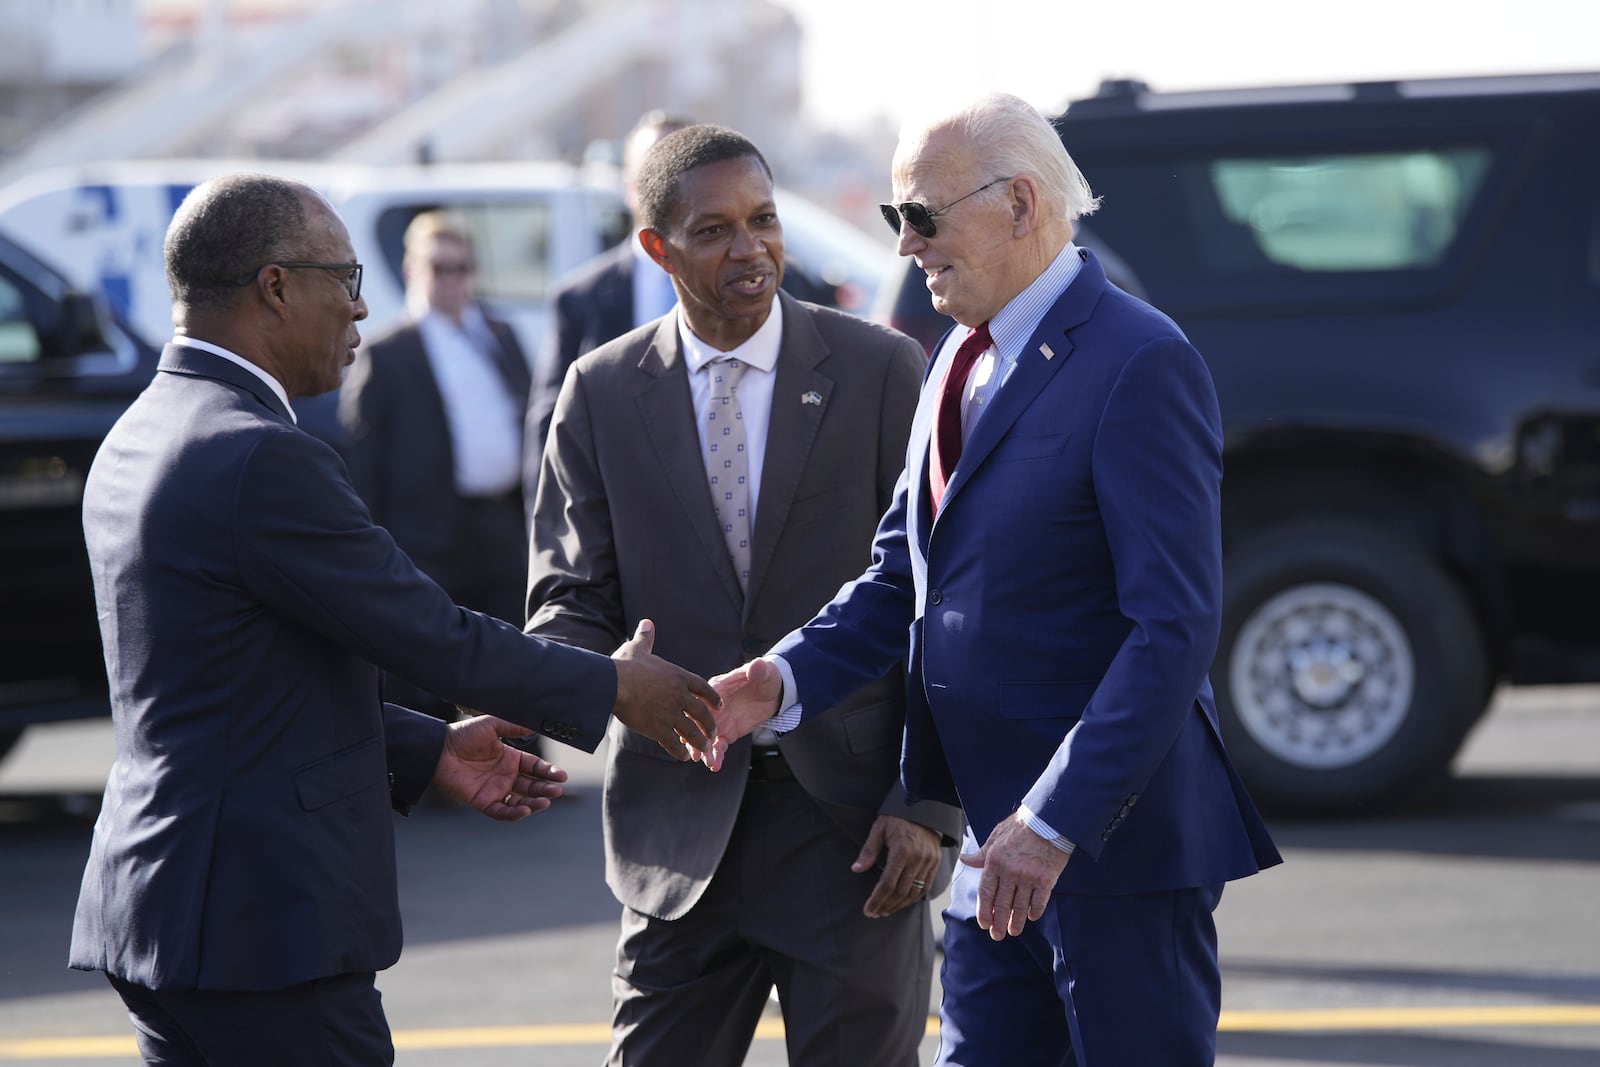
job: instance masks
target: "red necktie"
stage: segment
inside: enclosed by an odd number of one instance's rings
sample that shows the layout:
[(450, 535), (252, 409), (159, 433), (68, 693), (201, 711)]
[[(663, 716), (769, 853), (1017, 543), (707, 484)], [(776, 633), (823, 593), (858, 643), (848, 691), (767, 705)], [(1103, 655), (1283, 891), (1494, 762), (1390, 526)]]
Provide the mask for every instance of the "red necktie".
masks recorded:
[(962, 424), (963, 397), (967, 380), (976, 361), (992, 344), (987, 321), (972, 330), (959, 347), (942, 383), (930, 464), (930, 487), (933, 510), (936, 514), (952, 472), (960, 457), (963, 445)]

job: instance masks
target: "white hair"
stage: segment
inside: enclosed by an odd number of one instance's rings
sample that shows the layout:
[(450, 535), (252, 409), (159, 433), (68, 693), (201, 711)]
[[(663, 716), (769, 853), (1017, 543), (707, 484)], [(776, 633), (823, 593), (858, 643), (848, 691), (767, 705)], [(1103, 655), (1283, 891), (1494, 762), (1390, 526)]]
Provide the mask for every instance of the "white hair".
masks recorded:
[(935, 121), (905, 128), (901, 137), (901, 152), (909, 145), (923, 143), (935, 129), (951, 130), (973, 148), (974, 155), (995, 178), (1029, 175), (1037, 181), (1042, 199), (1069, 221), (1094, 213), (1100, 203), (1049, 121), (1036, 108), (1014, 95), (993, 92)]

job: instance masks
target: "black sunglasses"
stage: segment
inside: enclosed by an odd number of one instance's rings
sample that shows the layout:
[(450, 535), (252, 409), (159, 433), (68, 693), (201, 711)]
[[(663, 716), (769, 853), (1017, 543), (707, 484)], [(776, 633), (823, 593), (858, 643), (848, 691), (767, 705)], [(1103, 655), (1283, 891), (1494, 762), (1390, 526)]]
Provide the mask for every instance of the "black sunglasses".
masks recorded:
[(247, 275), (234, 281), (234, 285), (245, 285), (251, 283), (266, 266), (276, 266), (287, 269), (319, 269), (340, 272), (344, 275), (341, 280), (352, 303), (359, 299), (362, 285), (363, 267), (361, 263), (329, 263), (292, 261), (266, 264)]
[(1011, 181), (1010, 176), (996, 179), (932, 212), (921, 202), (909, 201), (898, 204), (880, 204), (880, 210), (886, 222), (898, 238), (901, 232), (901, 219), (923, 238), (930, 239), (936, 235), (937, 229), (934, 219), (947, 212), (958, 203), (997, 184)]

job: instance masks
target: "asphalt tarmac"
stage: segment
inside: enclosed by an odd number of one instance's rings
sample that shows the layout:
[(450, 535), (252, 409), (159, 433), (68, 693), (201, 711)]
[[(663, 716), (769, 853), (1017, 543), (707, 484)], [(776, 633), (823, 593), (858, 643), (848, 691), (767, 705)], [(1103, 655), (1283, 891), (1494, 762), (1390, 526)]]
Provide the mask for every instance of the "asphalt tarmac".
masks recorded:
[[(1271, 821), (1287, 863), (1229, 887), (1218, 912), (1225, 990), (1217, 1063), (1225, 1067), (1589, 1067), (1600, 1064), (1600, 688), (1504, 692), (1464, 753), (1451, 784), (1405, 809), (1352, 819)], [(460, 809), (429, 806), (396, 823), (407, 945), (400, 964), (379, 976), (402, 1067), (595, 1067), (604, 1056), (617, 905), (602, 882), (599, 758), (553, 746), (572, 776), (572, 794), (550, 811), (507, 827)], [(112, 748), (105, 723), (86, 722), (33, 730), (0, 769), (0, 1061), (78, 1067), (137, 1065), (128, 1020), (102, 977), (69, 971), (64, 963), (73, 902)], [(785, 1065), (780, 1019), (774, 1007), (751, 1048), (750, 1067)], [(931, 1023), (922, 1061), (931, 1064), (937, 1035)]]

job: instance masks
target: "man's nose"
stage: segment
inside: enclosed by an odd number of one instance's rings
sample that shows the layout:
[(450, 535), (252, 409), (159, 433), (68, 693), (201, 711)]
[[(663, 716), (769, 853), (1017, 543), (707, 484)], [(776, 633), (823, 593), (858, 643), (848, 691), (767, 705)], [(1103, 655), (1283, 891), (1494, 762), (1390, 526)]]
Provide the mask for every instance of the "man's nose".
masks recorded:
[(354, 321), (361, 321), (368, 317), (368, 307), (364, 295), (357, 298), (355, 302), (355, 312), (353, 317)]
[(765, 240), (748, 227), (738, 227), (735, 231), (731, 251), (735, 256), (746, 257), (763, 254), (767, 251)]
[(927, 247), (927, 240), (915, 231), (903, 218), (900, 223), (899, 233), (897, 241), (897, 255), (904, 257), (911, 256)]

